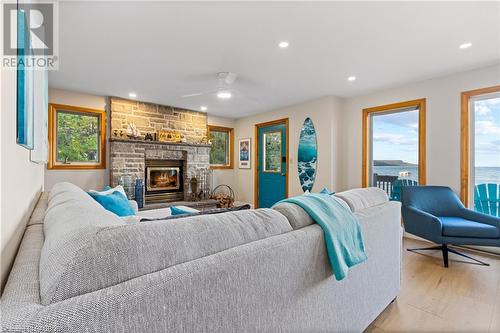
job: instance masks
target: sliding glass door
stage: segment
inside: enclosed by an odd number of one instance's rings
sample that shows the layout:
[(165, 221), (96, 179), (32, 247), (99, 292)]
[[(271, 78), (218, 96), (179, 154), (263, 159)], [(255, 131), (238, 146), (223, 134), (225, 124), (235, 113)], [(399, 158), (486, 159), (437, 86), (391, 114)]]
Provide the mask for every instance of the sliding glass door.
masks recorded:
[(500, 87), (494, 87), (465, 93), (467, 100), (463, 101), (462, 108), (466, 102), (466, 110), (462, 110), (463, 116), (462, 130), (469, 130), (462, 135), (469, 138), (468, 146), (462, 146), (462, 152), (463, 158), (468, 157), (468, 161), (462, 161), (468, 165), (468, 170), (464, 170), (464, 165), (462, 165), (462, 184), (462, 198), (465, 204), (479, 212), (495, 216), (500, 216)]

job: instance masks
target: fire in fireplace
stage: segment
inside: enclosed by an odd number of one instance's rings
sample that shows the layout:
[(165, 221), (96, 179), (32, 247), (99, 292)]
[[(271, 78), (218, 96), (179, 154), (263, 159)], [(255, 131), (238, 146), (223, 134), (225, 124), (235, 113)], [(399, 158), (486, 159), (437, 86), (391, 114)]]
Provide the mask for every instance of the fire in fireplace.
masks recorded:
[(180, 189), (180, 167), (148, 167), (147, 170), (147, 174), (146, 178), (148, 179), (147, 188), (148, 191), (169, 190), (176, 190)]
[(179, 160), (146, 160), (145, 171), (145, 200), (146, 204), (151, 203), (163, 202), (180, 201), (184, 200), (184, 186), (183, 161)]

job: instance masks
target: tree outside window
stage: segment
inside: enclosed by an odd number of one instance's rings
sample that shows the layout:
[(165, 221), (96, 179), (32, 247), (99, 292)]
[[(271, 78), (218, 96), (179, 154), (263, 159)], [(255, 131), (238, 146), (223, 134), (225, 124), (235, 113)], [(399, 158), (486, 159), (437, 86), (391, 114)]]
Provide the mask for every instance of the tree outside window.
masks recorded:
[(233, 168), (233, 156), (234, 138), (233, 129), (231, 128), (216, 126), (208, 125), (208, 136), (211, 141), (212, 145), (210, 153), (210, 165), (212, 169)]
[(49, 169), (92, 169), (105, 168), (105, 130), (106, 126), (105, 111), (89, 109), (71, 106), (63, 105), (50, 104), (49, 126), (50, 130), (49, 138), (50, 152)]

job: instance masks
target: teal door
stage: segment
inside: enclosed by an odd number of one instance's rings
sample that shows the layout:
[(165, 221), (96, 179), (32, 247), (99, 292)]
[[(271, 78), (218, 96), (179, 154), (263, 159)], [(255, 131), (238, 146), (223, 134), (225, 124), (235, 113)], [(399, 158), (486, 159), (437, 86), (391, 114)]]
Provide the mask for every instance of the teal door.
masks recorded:
[(286, 186), (287, 173), (286, 175), (287, 168), (286, 125), (284, 123), (258, 127), (258, 207), (262, 208), (266, 208), (270, 207), (277, 202), (285, 198), (287, 194)]

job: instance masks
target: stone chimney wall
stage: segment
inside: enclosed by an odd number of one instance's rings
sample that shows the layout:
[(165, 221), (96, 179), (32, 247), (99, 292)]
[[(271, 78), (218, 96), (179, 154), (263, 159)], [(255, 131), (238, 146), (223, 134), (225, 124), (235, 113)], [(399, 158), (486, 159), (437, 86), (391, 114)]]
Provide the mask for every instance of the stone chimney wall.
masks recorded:
[(159, 130), (172, 130), (184, 135), (186, 139), (186, 143), (193, 144), (199, 144), (207, 135), (207, 115), (206, 113), (167, 106), (119, 98), (117, 97), (110, 97), (111, 115), (111, 137), (116, 137), (115, 132), (122, 130), (124, 133), (130, 123), (134, 123), (141, 132), (142, 138), (147, 133), (155, 133)]

